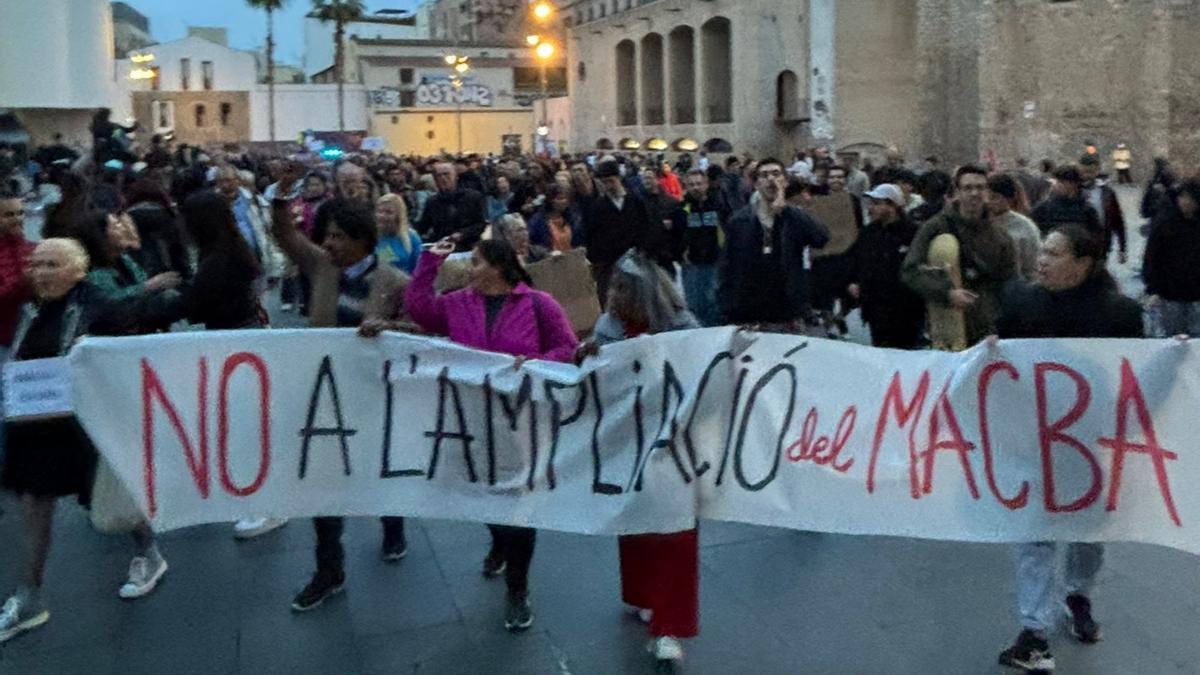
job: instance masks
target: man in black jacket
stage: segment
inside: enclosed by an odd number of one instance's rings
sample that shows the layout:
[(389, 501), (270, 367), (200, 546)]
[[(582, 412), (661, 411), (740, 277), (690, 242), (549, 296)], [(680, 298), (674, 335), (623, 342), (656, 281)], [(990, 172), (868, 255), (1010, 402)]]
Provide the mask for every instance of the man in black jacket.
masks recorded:
[(714, 326), (719, 324), (720, 313), (717, 301), (717, 265), (724, 231), (730, 217), (730, 209), (723, 192), (718, 188), (711, 188), (708, 173), (698, 168), (692, 168), (685, 175), (685, 191), (683, 211), (686, 219), (686, 228), (683, 234), (683, 283), (688, 306), (702, 326)]
[(859, 300), (864, 322), (869, 325), (873, 346), (915, 350), (921, 346), (925, 309), (923, 299), (904, 284), (900, 277), (901, 267), (919, 227), (905, 212), (903, 193), (896, 185), (882, 184), (864, 195), (868, 203), (870, 222), (849, 251), (851, 285), (848, 290), (850, 295)]
[(784, 197), (785, 173), (781, 161), (771, 158), (760, 161), (755, 173), (756, 189), (748, 205), (737, 212), (728, 222), (726, 243), (718, 264), (718, 288), (719, 302), (725, 322), (747, 325), (764, 325), (770, 328), (792, 331), (799, 331), (809, 306), (805, 268), (805, 247), (821, 248), (829, 241), (829, 234), (825, 227), (797, 208), (786, 204)]
[(1099, 180), (1099, 175), (1101, 167), (1099, 159), (1094, 155), (1086, 155), (1080, 160), (1081, 188), (1081, 196), (1098, 213), (1100, 226), (1104, 232), (1106, 251), (1111, 250), (1114, 237), (1118, 244), (1118, 262), (1123, 265), (1127, 260), (1127, 239), (1126, 226), (1121, 208), (1115, 192), (1107, 183)]
[(481, 192), (459, 186), (458, 175), (454, 165), (449, 162), (440, 162), (434, 165), (434, 176), (438, 191), (426, 204), (417, 229), (424, 241), (434, 242), (447, 237), (456, 242), (456, 251), (470, 251), (479, 240), (487, 224), (485, 198)]
[(656, 225), (652, 220), (647, 204), (637, 195), (626, 191), (617, 162), (607, 159), (599, 164), (596, 173), (604, 189), (604, 194), (596, 197), (591, 203), (585, 217), (588, 256), (602, 306), (607, 302), (607, 290), (613, 267), (621, 256), (631, 248), (643, 245)]
[(1034, 209), (1031, 215), (1044, 237), (1057, 226), (1071, 224), (1078, 224), (1097, 235), (1103, 235), (1104, 231), (1097, 212), (1084, 199), (1081, 192), (1083, 177), (1077, 166), (1071, 165), (1064, 165), (1055, 169), (1053, 173), (1055, 180), (1051, 195)]

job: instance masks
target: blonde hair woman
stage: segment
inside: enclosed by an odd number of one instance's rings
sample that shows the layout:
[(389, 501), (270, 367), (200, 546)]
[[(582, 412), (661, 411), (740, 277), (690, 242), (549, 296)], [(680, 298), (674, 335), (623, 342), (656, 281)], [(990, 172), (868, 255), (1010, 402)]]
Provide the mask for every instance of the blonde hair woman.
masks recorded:
[(376, 255), (380, 263), (389, 264), (409, 274), (414, 271), (422, 246), (422, 240), (410, 227), (406, 203), (400, 196), (394, 193), (381, 196), (376, 202), (375, 213), (379, 238)]

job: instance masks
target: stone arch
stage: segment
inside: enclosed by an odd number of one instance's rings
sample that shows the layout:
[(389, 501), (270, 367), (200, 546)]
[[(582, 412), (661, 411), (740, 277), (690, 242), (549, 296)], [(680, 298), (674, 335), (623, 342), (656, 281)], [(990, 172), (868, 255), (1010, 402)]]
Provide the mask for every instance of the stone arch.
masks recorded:
[(792, 70), (784, 70), (776, 77), (776, 119), (783, 121), (793, 121), (800, 120), (804, 116), (801, 108), (800, 85), (798, 76)]
[(632, 126), (638, 123), (637, 97), (636, 84), (637, 80), (636, 65), (636, 46), (632, 40), (626, 39), (617, 44), (615, 50), (617, 106), (617, 116), (618, 126)]
[(696, 84), (695, 51), (695, 31), (689, 26), (678, 26), (668, 34), (668, 46), (670, 73), (669, 81), (670, 116), (672, 124), (691, 124), (696, 122)]
[(733, 123), (732, 94), (733, 65), (732, 60), (732, 35), (730, 19), (723, 17), (714, 17), (701, 25), (701, 35), (702, 71), (705, 75), (703, 93), (702, 121), (706, 123)]
[(642, 125), (656, 125), (665, 123), (664, 88), (664, 42), (661, 34), (652, 32), (641, 38), (641, 48), (640, 71), (641, 115)]

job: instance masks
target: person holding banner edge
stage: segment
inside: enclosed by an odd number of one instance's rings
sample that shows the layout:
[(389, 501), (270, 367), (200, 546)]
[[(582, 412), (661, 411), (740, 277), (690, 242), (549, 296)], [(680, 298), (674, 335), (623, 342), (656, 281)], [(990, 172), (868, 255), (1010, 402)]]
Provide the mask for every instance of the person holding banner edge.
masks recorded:
[[(320, 245), (315, 244), (295, 227), (288, 199), (275, 199), (273, 203), (272, 233), (280, 249), (294, 262), (311, 286), (310, 327), (357, 327), (366, 322), (395, 319), (409, 277), (391, 264), (380, 264), (375, 253), (378, 242), (378, 231), (373, 211), (366, 205), (350, 201), (335, 202), (331, 207), (327, 229)], [(319, 517), (313, 519), (316, 541), (316, 571), (310, 581), (294, 598), (291, 609), (300, 612), (312, 610), (343, 589), (345, 578), (342, 538), (344, 519), (340, 517)], [(398, 562), (407, 554), (403, 517), (382, 517), (384, 534), (381, 558), (388, 562)], [(281, 182), (281, 192), (286, 195), (302, 173), (299, 166), (289, 166)]]
[[(1037, 261), (1038, 280), (1034, 286), (1010, 285), (1002, 295), (996, 333), (1001, 338), (1144, 338), (1141, 308), (1136, 301), (1121, 295), (1114, 280), (1105, 268), (1106, 241), (1080, 224), (1055, 227), (1043, 241)], [(1017, 552), (1017, 595), (1022, 629), (1014, 644), (999, 655), (1000, 664), (1029, 672), (1054, 670), (1055, 664), (1046, 635), (1056, 622), (1053, 598), (1056, 575), (1056, 546), (1054, 542), (1033, 542), (1020, 545)], [(1091, 614), (1090, 592), (1103, 562), (1104, 545), (1097, 543), (1070, 543), (1066, 558), (1066, 608), (1069, 633), (1081, 642), (1088, 645), (1100, 640), (1100, 627)], [(987, 344), (995, 350), (997, 336), (988, 336)]]
[[(550, 294), (530, 288), (530, 279), (513, 247), (503, 240), (484, 240), (474, 247), (467, 288), (440, 295), (435, 294), (434, 283), (439, 269), (447, 256), (455, 251), (456, 243), (445, 238), (422, 254), (405, 297), (405, 309), (423, 329), (469, 347), (508, 354), (516, 357), (516, 368), (528, 359), (570, 362), (574, 357), (578, 342), (564, 311)], [(536, 531), (532, 528), (488, 524), (494, 542), (483, 563), (483, 574), (491, 578), (505, 572), (508, 592), (505, 628), (511, 631), (525, 630), (532, 625), (533, 615), (528, 598), (528, 573), (535, 546)]]
[[(26, 558), (19, 587), (0, 609), (0, 643), (45, 624), (50, 616), (41, 592), (49, 552), (56, 501), (60, 497), (76, 495), (81, 504), (89, 506), (97, 459), (96, 449), (74, 417), (5, 422), (7, 445), (0, 477), (0, 486), (21, 496), (25, 509)], [(10, 357), (15, 361), (63, 357), (83, 334), (122, 334), (134, 321), (124, 304), (108, 301), (86, 279), (90, 258), (80, 243), (74, 239), (52, 238), (42, 241), (30, 256), (29, 270), (35, 301), (25, 305)], [(154, 537), (143, 527), (132, 532), (140, 557), (156, 557), (159, 578), (167, 565), (154, 549)]]
[[(699, 629), (699, 587), (698, 528), (679, 532), (619, 536), (619, 546), (622, 598), (635, 617), (647, 624), (652, 638), (647, 648), (660, 664), (666, 665), (683, 659), (683, 649), (678, 639), (696, 637)], [(642, 253), (631, 249), (617, 262), (610, 282), (607, 310), (597, 321), (592, 340), (580, 347), (578, 359), (597, 353), (601, 346), (639, 336), (701, 327), (664, 271)]]

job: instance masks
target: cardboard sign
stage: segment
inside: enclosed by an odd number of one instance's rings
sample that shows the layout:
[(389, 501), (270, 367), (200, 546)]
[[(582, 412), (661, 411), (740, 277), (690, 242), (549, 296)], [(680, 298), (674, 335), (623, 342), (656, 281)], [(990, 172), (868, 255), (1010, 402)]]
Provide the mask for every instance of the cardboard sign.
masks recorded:
[(69, 367), (65, 357), (8, 362), (3, 369), (4, 405), (5, 419), (12, 421), (23, 421), (71, 416), (74, 412), (73, 397)]
[(858, 238), (858, 228), (853, 199), (849, 193), (836, 194), (814, 196), (808, 210), (812, 216), (828, 228), (830, 235), (830, 239), (826, 246), (812, 251), (812, 258), (820, 258), (845, 253)]
[(551, 294), (563, 308), (576, 334), (580, 335), (588, 333), (593, 329), (601, 311), (596, 286), (583, 248), (577, 248), (565, 253), (552, 255), (527, 267), (536, 288)]

